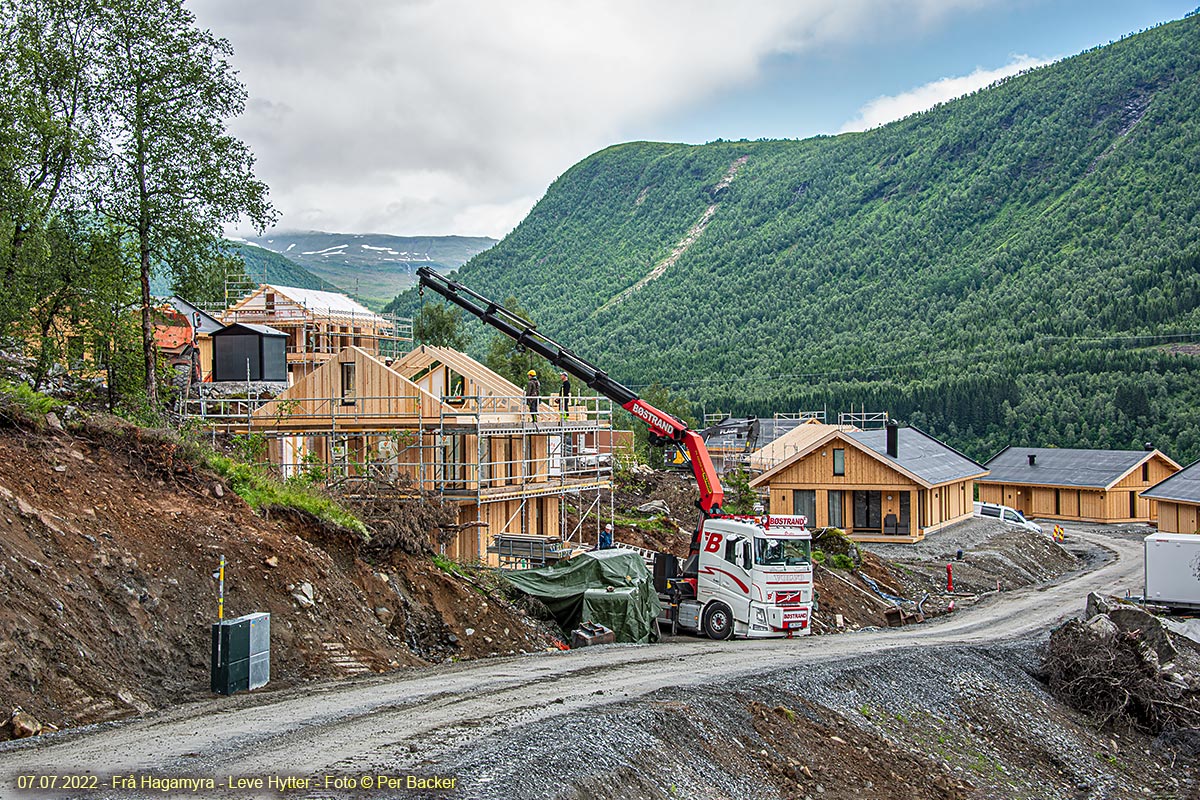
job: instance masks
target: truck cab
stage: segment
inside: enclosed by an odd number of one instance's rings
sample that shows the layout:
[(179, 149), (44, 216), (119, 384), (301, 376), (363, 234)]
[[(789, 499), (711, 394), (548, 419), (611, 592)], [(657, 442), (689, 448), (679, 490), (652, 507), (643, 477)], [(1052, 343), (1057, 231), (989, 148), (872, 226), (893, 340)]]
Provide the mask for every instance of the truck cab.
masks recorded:
[(683, 579), (676, 579), (663, 595), (666, 620), (676, 627), (703, 633), (713, 639), (782, 637), (809, 634), (813, 600), (813, 571), (811, 557), (811, 537), (804, 517), (724, 517), (704, 520), (700, 549), (693, 570), (685, 568)]

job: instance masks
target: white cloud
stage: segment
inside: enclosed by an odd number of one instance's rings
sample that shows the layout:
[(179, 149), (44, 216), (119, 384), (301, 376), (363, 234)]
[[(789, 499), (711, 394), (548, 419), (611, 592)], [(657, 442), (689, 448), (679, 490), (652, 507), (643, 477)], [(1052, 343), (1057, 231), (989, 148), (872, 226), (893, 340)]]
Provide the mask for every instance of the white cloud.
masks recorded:
[(861, 107), (857, 116), (843, 125), (840, 132), (863, 131), (899, 119), (985, 87), (1000, 79), (1016, 74), (1021, 71), (1049, 64), (1052, 60), (1037, 59), (1026, 55), (1013, 56), (1007, 65), (991, 70), (979, 68), (964, 76), (943, 78), (894, 96), (880, 96)]
[(422, 234), (503, 235), (519, 221), (555, 177), (586, 155), (636, 134), (637, 130), (733, 91), (751, 91), (766, 59), (826, 45), (915, 33), (956, 12), (996, 0), (764, 0), (745, 7), (722, 0), (607, 0), (603, 3), (574, 0), (342, 0), (194, 0), (189, 3), (201, 23), (235, 45), (234, 63), (250, 93), (247, 111), (230, 126), (258, 155), (257, 174), (271, 186), (273, 203), (283, 212), (281, 227)]

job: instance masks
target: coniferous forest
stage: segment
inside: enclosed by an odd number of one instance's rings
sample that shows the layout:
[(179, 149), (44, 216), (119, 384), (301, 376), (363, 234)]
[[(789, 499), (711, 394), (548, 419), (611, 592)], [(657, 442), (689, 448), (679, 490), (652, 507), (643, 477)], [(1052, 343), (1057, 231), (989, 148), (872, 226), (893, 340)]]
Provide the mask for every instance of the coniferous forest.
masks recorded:
[[(1150, 441), (1183, 462), (1200, 456), (1200, 119), (1200, 17), (1193, 14), (870, 131), (796, 141), (719, 141), (700, 146), (640, 142), (614, 145), (563, 173), (514, 233), (460, 269), (459, 280), (490, 297), (514, 297), (546, 332), (638, 390), (659, 382), (691, 402), (692, 411), (766, 415), (812, 409), (888, 411), (983, 459), (1008, 444), (1137, 449)], [(392, 308), (412, 311), (418, 300), (412, 292), (396, 299)], [(686, 237), (695, 239), (675, 260), (668, 259)], [(475, 329), (480, 353), (489, 335)], [(662, 275), (639, 284), (658, 266)]]

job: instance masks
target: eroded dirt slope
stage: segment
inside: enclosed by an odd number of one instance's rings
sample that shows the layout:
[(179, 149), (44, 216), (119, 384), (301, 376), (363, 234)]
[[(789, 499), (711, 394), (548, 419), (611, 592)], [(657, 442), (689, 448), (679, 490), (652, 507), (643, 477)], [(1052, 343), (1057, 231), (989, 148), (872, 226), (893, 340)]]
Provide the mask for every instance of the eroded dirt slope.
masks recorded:
[(544, 649), (551, 641), (540, 625), (485, 589), (441, 571), (426, 557), (396, 554), (382, 563), (368, 564), (356, 554), (351, 535), (325, 528), (313, 520), (283, 513), (264, 520), (218, 481), (173, 458), (169, 448), (141, 440), (140, 432), (114, 424), (104, 431), (43, 433), (0, 429), (0, 596), (0, 700), (4, 712), (19, 705), (45, 723), (66, 727), (122, 717), (208, 695), (210, 624), (216, 619), (217, 569), (221, 554), (227, 559), (226, 617), (264, 610), (272, 614), (272, 688), (429, 662)]

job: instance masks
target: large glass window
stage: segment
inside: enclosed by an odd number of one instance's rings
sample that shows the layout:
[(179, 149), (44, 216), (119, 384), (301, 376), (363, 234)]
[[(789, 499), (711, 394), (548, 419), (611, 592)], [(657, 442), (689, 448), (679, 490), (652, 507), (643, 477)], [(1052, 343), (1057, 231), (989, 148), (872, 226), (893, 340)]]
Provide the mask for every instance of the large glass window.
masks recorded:
[(810, 563), (811, 559), (811, 544), (809, 540), (779, 539), (756, 537), (754, 541), (755, 551), (755, 563), (759, 565), (772, 566), (798, 566)]
[(355, 401), (355, 362), (348, 362), (341, 365), (341, 399), (343, 404), (353, 404)]
[(810, 524), (815, 523), (816, 515), (816, 490), (794, 490), (793, 495), (793, 513), (797, 515), (804, 515)]
[(854, 491), (853, 496), (854, 510), (853, 514), (855, 530), (882, 530), (881, 501), (881, 493), (877, 491)]
[(828, 525), (837, 528), (844, 528), (843, 500), (843, 492), (839, 490), (832, 490), (828, 492)]
[(833, 475), (838, 476), (845, 476), (845, 451), (841, 448), (837, 448), (832, 450), (833, 456)]

